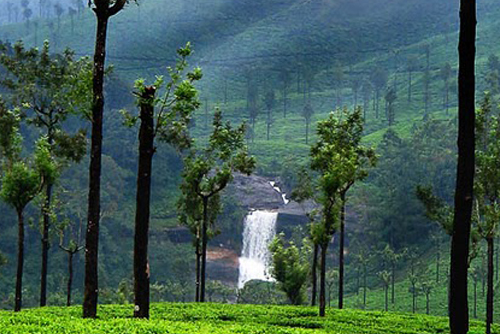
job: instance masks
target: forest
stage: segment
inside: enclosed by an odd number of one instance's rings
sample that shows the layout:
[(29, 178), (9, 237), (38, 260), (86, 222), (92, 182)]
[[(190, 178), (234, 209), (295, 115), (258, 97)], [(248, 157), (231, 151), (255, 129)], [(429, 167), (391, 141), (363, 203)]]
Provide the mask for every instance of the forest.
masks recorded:
[(498, 293), (500, 252), (500, 48), (498, 42), (500, 5), (496, 0), (335, 0), (20, 0), (0, 0), (0, 103), (0, 328), (2, 333), (415, 333), (500, 333), (500, 297)]

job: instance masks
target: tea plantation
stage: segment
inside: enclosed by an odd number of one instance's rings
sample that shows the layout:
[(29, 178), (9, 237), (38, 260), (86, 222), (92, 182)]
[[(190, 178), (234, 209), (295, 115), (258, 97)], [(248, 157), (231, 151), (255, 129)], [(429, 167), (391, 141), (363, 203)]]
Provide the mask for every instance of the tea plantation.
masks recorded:
[[(446, 318), (398, 313), (371, 312), (354, 310), (327, 310), (327, 317), (323, 319), (316, 316), (316, 308), (306, 307), (254, 305), (202, 304), (152, 304), (151, 320), (136, 320), (131, 317), (132, 305), (107, 305), (99, 307), (99, 320), (81, 320), (81, 306), (67, 308), (53, 307), (41, 309), (28, 309), (16, 314), (8, 311), (0, 311), (0, 333), (5, 334), (21, 333), (52, 334), (69, 333), (102, 334), (125, 334), (138, 333), (143, 334), (178, 333), (289, 333), (343, 333), (347, 334), (364, 333), (389, 334), (418, 333), (445, 333), (449, 332)], [(470, 333), (485, 333), (482, 323), (473, 321)], [(493, 333), (500, 333), (500, 327), (495, 325), (493, 329)]]

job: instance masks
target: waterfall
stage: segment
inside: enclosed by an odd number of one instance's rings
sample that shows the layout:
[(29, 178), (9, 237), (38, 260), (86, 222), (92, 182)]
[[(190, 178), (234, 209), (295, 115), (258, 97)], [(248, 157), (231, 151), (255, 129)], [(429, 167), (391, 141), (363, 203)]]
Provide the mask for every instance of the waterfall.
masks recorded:
[(238, 287), (243, 288), (244, 284), (249, 281), (254, 279), (261, 280), (270, 281), (271, 278), (268, 271), (270, 259), (269, 245), (276, 234), (276, 224), (278, 212), (261, 211), (257, 210), (248, 214), (244, 221), (243, 244), (242, 254), (239, 260), (239, 272)]

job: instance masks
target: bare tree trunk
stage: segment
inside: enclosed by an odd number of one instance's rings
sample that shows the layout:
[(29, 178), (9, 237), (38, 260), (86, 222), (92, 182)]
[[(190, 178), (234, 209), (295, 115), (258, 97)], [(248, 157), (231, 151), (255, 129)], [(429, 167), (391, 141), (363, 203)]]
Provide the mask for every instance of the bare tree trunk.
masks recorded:
[(475, 58), (476, 50), (475, 46), (476, 32), (476, 0), (461, 0), (460, 15), (459, 68), (459, 123), (458, 146), (458, 160), (453, 229), (451, 251), (450, 282), (450, 289), (449, 304), (450, 314), (449, 323), (452, 334), (467, 334), (469, 327), (467, 285), (468, 264), (473, 194), (473, 186), (475, 162)]
[(202, 238), (202, 251), (201, 268), (201, 272), (200, 276), (201, 280), (200, 289), (200, 302), (205, 302), (206, 265), (207, 247), (208, 238), (207, 234), (208, 224), (208, 198), (204, 197), (203, 200), (203, 215)]
[(42, 253), (41, 276), (40, 299), (40, 307), (46, 306), (47, 302), (47, 285), (48, 263), (49, 237), (50, 216), (50, 212), (52, 189), (52, 184), (46, 184), (46, 195), (45, 202), (42, 209), (43, 213), (42, 240)]
[(306, 145), (308, 145), (309, 137), (309, 122), (311, 121), (306, 120)]
[(101, 173), (102, 135), (104, 100), (103, 86), (104, 76), (106, 40), (108, 23), (109, 18), (106, 11), (96, 9), (97, 21), (97, 30), (94, 60), (93, 87), (92, 124), (91, 145), (91, 152), (89, 174), (88, 218), (87, 225), (85, 259), (85, 283), (83, 309), (83, 318), (95, 318), (97, 314), (98, 292), (98, 246), (100, 214), (100, 195)]
[(311, 306), (315, 306), (316, 305), (317, 285), (317, 261), (319, 249), (319, 245), (315, 243), (314, 248), (311, 276), (312, 284), (312, 291)]
[(195, 302), (199, 302), (200, 300), (200, 274), (201, 256), (200, 241), (197, 237), (196, 243), (197, 241), (196, 248), (196, 285), (195, 298)]
[(71, 306), (71, 296), (73, 277), (73, 259), (74, 253), (70, 252), (68, 254), (68, 273), (69, 273), (67, 285), (67, 301), (66, 305), (69, 306)]
[(319, 316), (324, 317), (325, 315), (326, 302), (325, 298), (326, 290), (326, 260), (328, 244), (324, 245), (321, 245), (321, 249), (320, 272), (320, 283), (319, 306)]
[(338, 306), (339, 310), (343, 308), (343, 301), (344, 279), (344, 255), (345, 233), (345, 207), (346, 203), (345, 196), (345, 192), (341, 192), (341, 205), (340, 230), (339, 254), (339, 285)]
[(388, 309), (388, 295), (389, 287), (387, 284), (385, 287), (385, 310), (387, 313)]
[(395, 277), (396, 265), (395, 261), (392, 261), (392, 265), (391, 282), (391, 301), (393, 305), (395, 302)]
[(155, 87), (150, 86), (145, 88), (144, 92), (140, 98), (140, 116), (141, 122), (139, 136), (139, 156), (137, 180), (136, 208), (135, 225), (134, 254), (134, 290), (135, 300), (134, 317), (139, 318), (149, 318), (150, 290), (150, 270), (148, 262), (148, 241), (150, 210), (151, 186), (152, 162), (155, 149), (154, 146), (154, 102), (156, 91)]
[(487, 240), (488, 256), (488, 280), (486, 308), (486, 334), (491, 334), (491, 326), (493, 322), (494, 300), (494, 284), (493, 280), (494, 276), (494, 238), (490, 236)]
[(366, 304), (367, 286), (367, 274), (366, 265), (364, 265), (363, 270), (364, 271), (363, 278), (363, 304), (364, 308), (366, 308)]
[(18, 210), (17, 214), (18, 216), (18, 243), (17, 266), (16, 282), (15, 295), (15, 305), (14, 312), (20, 312), (22, 305), (22, 282), (23, 276), (24, 254), (24, 223), (23, 210)]

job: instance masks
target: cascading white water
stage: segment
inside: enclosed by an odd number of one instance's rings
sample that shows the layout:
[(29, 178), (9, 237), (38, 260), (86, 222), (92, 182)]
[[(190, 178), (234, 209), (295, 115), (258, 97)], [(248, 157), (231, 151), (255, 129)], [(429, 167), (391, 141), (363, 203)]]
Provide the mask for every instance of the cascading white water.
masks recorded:
[(269, 245), (276, 234), (276, 224), (278, 213), (266, 211), (253, 211), (246, 217), (244, 222), (243, 243), (242, 255), (239, 259), (239, 273), (238, 286), (241, 290), (245, 283), (253, 279), (269, 281), (271, 280), (268, 270), (270, 259)]

